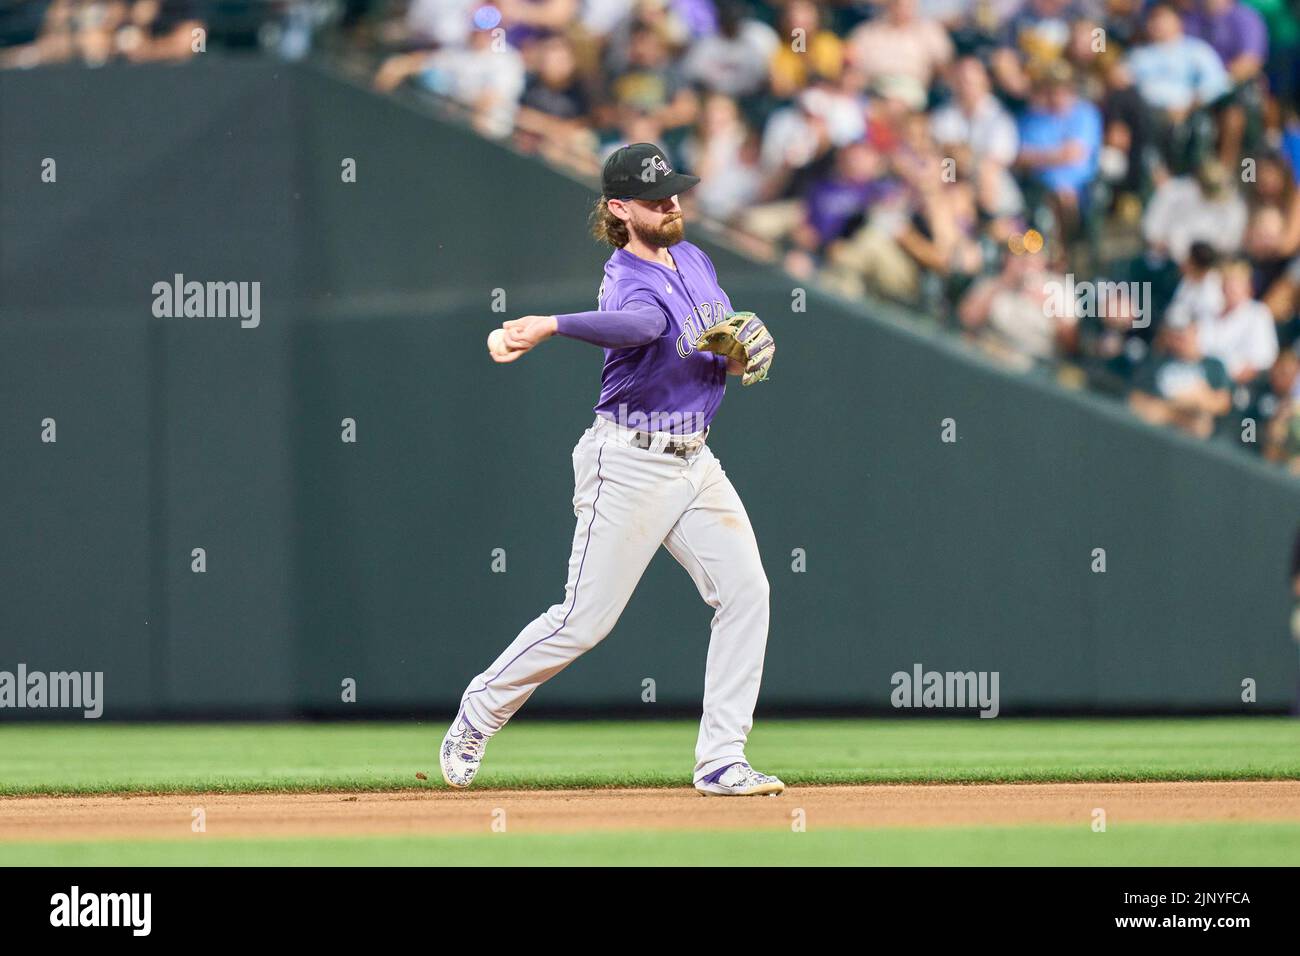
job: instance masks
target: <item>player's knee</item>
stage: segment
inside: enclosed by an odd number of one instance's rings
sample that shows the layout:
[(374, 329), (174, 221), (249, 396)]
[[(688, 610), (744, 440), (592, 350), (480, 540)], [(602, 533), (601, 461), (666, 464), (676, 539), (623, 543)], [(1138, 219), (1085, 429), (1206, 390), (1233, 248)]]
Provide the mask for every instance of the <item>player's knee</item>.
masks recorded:
[(569, 618), (564, 628), (574, 643), (584, 651), (593, 648), (609, 634), (619, 619), (621, 608), (595, 606), (587, 610), (577, 609)]
[(588, 633), (592, 646), (602, 640), (612, 631), (621, 614), (621, 609), (610, 609), (597, 613), (589, 624)]
[(551, 630), (556, 630), (562, 626), (568, 615), (568, 606), (564, 604), (557, 604), (549, 607), (542, 617), (545, 625)]
[(765, 611), (769, 603), (770, 591), (770, 585), (765, 575), (760, 571), (739, 581), (720, 596), (724, 607), (730, 604), (745, 607), (757, 608), (761, 607)]

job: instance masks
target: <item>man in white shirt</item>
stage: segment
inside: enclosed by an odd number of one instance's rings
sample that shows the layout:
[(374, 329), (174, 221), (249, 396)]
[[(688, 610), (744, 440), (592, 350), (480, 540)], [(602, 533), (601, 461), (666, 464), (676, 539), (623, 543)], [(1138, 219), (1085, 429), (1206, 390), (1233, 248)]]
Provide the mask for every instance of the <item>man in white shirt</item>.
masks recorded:
[(1199, 168), (1195, 176), (1172, 178), (1161, 185), (1152, 198), (1142, 222), (1143, 239), (1151, 249), (1182, 264), (1193, 242), (1204, 241), (1222, 254), (1231, 254), (1240, 250), (1248, 218), (1247, 205), (1237, 191), (1228, 170), (1216, 160), (1209, 160)]
[(1270, 368), (1276, 359), (1279, 351), (1277, 336), (1271, 311), (1262, 303), (1251, 298), (1251, 266), (1243, 261), (1234, 261), (1221, 268), (1223, 308), (1216, 315), (1201, 316), (1198, 322), (1198, 333), (1201, 349), (1205, 354), (1222, 361), (1234, 383), (1243, 384), (1250, 382), (1260, 373)]
[(1182, 277), (1165, 312), (1164, 322), (1182, 327), (1197, 326), (1203, 321), (1221, 314), (1224, 309), (1222, 278), (1218, 270), (1219, 258), (1214, 249), (1206, 242), (1198, 241), (1193, 243), (1188, 253), (1181, 263), (1180, 269)]
[(972, 157), (993, 161), (1005, 167), (1015, 161), (1019, 144), (1015, 121), (992, 93), (988, 76), (981, 62), (975, 56), (964, 56), (954, 64), (952, 70), (953, 100), (932, 114), (931, 127), (936, 143), (946, 147), (951, 145), (969, 148)]
[(386, 93), (413, 77), (423, 86), (436, 94), (458, 102), (470, 112), (473, 124), (481, 134), (494, 138), (506, 137), (512, 130), (519, 99), (524, 91), (526, 75), (523, 59), (518, 51), (507, 45), (496, 48), (492, 31), (481, 29), (472, 32), (468, 47), (450, 47), (430, 53), (424, 52), (397, 55), (385, 61), (373, 80), (376, 89)]
[(936, 144), (957, 160), (958, 168), (975, 182), (981, 206), (988, 212), (998, 215), (1011, 215), (1020, 211), (1022, 202), (1018, 187), (1009, 171), (1019, 149), (1019, 139), (1015, 121), (992, 93), (990, 81), (984, 67), (975, 56), (964, 56), (952, 66), (953, 101), (938, 109), (930, 117), (931, 132)]
[(782, 41), (773, 28), (754, 18), (741, 16), (740, 8), (726, 3), (719, 11), (719, 33), (697, 39), (684, 58), (682, 69), (688, 79), (701, 85), (705, 90), (735, 97), (743, 97), (759, 92), (767, 82), (769, 62)]

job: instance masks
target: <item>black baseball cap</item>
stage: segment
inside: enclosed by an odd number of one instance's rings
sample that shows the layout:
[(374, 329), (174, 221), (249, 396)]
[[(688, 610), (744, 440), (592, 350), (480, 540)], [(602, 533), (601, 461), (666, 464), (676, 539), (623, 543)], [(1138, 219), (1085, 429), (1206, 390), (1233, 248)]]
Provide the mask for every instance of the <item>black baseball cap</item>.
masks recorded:
[(699, 183), (699, 177), (674, 172), (661, 148), (649, 143), (636, 143), (618, 148), (607, 158), (602, 171), (602, 194), (605, 198), (659, 200), (684, 192)]

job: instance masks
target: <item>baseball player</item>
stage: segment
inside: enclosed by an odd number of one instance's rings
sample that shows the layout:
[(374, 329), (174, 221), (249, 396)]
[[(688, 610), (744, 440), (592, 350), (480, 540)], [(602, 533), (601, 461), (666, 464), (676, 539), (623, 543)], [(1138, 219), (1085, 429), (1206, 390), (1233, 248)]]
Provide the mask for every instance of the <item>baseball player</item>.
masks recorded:
[(488, 339), (493, 359), (502, 363), (514, 361), (555, 334), (603, 347), (605, 359), (596, 418), (573, 449), (575, 530), (564, 599), (528, 624), (498, 658), (470, 682), (439, 752), (443, 779), (454, 788), (469, 787), (480, 766), (487, 743), (540, 685), (602, 640), (612, 629), (661, 543), (688, 572), (706, 603), (714, 608), (693, 780), (703, 795), (777, 795), (785, 789), (781, 780), (750, 768), (744, 753), (759, 689), (769, 621), (768, 585), (752, 527), (738, 494), (705, 441), (709, 425), (723, 398), (727, 374), (741, 375), (744, 386), (766, 378), (775, 349), (770, 333), (753, 313), (734, 313), (706, 253), (684, 239), (684, 222), (678, 196), (700, 180), (674, 171), (658, 146), (640, 142), (616, 150), (602, 168), (602, 195), (591, 218), (595, 236), (616, 248), (606, 263), (596, 312), (510, 319)]

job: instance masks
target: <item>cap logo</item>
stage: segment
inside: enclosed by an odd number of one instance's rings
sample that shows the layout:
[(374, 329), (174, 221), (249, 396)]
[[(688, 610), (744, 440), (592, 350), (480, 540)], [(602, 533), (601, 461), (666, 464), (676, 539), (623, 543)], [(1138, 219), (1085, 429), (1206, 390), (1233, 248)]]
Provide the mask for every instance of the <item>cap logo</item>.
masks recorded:
[(658, 173), (662, 173), (667, 174), (673, 172), (665, 160), (662, 156), (653, 156), (645, 158), (642, 162), (643, 169), (640, 177), (642, 182), (651, 183), (656, 181)]

